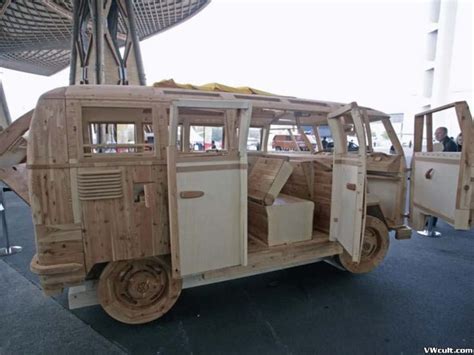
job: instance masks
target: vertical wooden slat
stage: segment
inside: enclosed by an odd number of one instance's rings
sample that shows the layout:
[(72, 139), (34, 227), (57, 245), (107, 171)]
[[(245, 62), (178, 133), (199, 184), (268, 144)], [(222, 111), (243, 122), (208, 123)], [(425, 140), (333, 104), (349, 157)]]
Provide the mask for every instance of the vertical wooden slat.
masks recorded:
[(423, 132), (424, 120), (424, 116), (415, 116), (414, 140), (413, 149), (414, 153), (417, 152), (421, 152), (422, 150)]
[(315, 151), (313, 146), (311, 142), (308, 137), (307, 137), (301, 124), (299, 116), (295, 115), (295, 117), (297, 128), (299, 133), (302, 137), (304, 141), (311, 153), (314, 153)]
[(301, 150), (293, 133), (291, 129), (287, 129), (287, 131), (288, 131), (292, 141), (293, 141), (294, 144), (296, 148), (296, 151), (300, 151)]
[(268, 151), (268, 143), (270, 131), (270, 126), (268, 125), (269, 126), (265, 126), (262, 133), (263, 133), (263, 143), (262, 151), (265, 153), (269, 152)]
[(181, 275), (180, 264), (179, 229), (178, 216), (177, 193), (176, 159), (176, 146), (171, 144), (167, 149), (167, 168), (168, 190), (168, 208), (170, 224), (169, 226), (170, 232), (170, 242), (172, 273), (173, 278), (179, 278)]
[(318, 128), (318, 126), (314, 125), (312, 127), (314, 136), (315, 136), (318, 149), (318, 151), (322, 151), (324, 150), (324, 146), (323, 148), (322, 143)]
[(395, 131), (389, 118), (385, 118), (381, 120), (383, 124), (389, 138), (397, 154), (403, 154), (403, 149), (401, 144), (397, 136)]
[(428, 113), (427, 115), (426, 113), (426, 133), (427, 147), (427, 151), (429, 152), (433, 152), (433, 124), (432, 113)]
[(190, 124), (188, 119), (185, 119), (185, 120), (182, 126), (181, 139), (182, 151), (186, 152), (190, 152)]
[(371, 130), (369, 117), (366, 109), (362, 109), (361, 112), (362, 112), (363, 120), (365, 128), (367, 143), (367, 148), (368, 152), (372, 152), (373, 151), (372, 136)]

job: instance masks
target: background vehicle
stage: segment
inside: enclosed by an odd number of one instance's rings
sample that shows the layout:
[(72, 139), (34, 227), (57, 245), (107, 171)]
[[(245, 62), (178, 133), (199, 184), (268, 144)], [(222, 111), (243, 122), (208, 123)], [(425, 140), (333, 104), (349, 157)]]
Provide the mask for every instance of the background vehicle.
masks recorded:
[(310, 151), (306, 144), (301, 135), (294, 135), (293, 137), (290, 135), (284, 135), (278, 134), (273, 137), (272, 144), (272, 149), (279, 151), (291, 151), (289, 150), (298, 151)]

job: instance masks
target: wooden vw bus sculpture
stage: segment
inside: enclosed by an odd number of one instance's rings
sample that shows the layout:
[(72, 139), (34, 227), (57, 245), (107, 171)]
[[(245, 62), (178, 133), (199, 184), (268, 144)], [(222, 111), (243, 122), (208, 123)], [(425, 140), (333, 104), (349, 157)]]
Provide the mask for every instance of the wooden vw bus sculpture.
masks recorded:
[[(37, 244), (37, 253), (31, 263), (31, 269), (38, 274), (46, 294), (61, 292), (63, 288), (83, 284), (87, 280), (97, 280), (97, 300), (109, 315), (122, 322), (134, 324), (152, 321), (167, 312), (176, 301), (182, 289), (335, 258), (349, 271), (357, 273), (370, 272), (385, 258), (389, 242), (389, 230), (394, 230), (398, 239), (410, 237), (410, 230), (403, 224), (406, 186), (405, 157), (387, 115), (376, 110), (350, 105), (283, 97), (145, 87), (73, 86), (48, 92), (40, 98), (31, 123), (28, 147), (29, 191)], [(334, 142), (334, 153), (316, 152), (310, 141), (308, 154), (271, 154), (266, 151), (271, 125), (296, 125), (304, 138), (303, 127), (329, 124)], [(393, 142), (396, 154), (371, 153), (367, 140), (370, 123), (381, 120)], [(212, 127), (219, 129), (223, 138), (221, 147), (196, 151), (190, 144), (191, 126)], [(260, 130), (262, 151), (247, 153), (248, 129)], [(348, 152), (348, 134), (357, 136), (359, 151)], [(463, 174), (473, 167), (468, 153), (463, 151)], [(460, 195), (463, 200), (457, 208), (473, 211), (466, 195)], [(463, 176), (462, 181), (470, 188), (460, 190), (472, 192), (472, 182)], [(463, 128), (472, 130), (472, 122), (465, 118)], [(416, 213), (427, 213), (418, 201)], [(415, 170), (423, 159), (416, 157)]]

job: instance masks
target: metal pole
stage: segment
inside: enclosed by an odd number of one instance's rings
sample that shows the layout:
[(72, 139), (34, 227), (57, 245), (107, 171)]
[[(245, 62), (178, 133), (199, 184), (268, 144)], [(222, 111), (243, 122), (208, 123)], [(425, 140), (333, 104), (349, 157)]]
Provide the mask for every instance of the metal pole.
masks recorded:
[(103, 0), (97, 0), (93, 1), (89, 1), (89, 5), (92, 21), (94, 36), (95, 44), (95, 79), (94, 84), (104, 84), (104, 69), (103, 36), (103, 17), (102, 19)]
[(78, 5), (79, 0), (73, 0), (73, 28), (71, 42), (71, 52), (70, 67), (69, 84), (72, 85), (76, 84), (77, 60), (77, 54), (76, 41), (79, 35), (79, 3)]
[(6, 217), (6, 208), (4, 196), (4, 191), (11, 191), (11, 189), (4, 187), (0, 187), (0, 218), (2, 222), (2, 229), (5, 236), (6, 242), (6, 248), (0, 248), (0, 256), (6, 256), (21, 252), (23, 247), (17, 246), (10, 246), (9, 236), (8, 231)]
[(136, 29), (135, 18), (135, 14), (132, 5), (132, 1), (125, 1), (126, 8), (128, 19), (129, 29), (132, 41), (135, 58), (139, 79), (139, 84), (145, 86), (146, 84), (146, 80), (140, 47), (139, 40)]

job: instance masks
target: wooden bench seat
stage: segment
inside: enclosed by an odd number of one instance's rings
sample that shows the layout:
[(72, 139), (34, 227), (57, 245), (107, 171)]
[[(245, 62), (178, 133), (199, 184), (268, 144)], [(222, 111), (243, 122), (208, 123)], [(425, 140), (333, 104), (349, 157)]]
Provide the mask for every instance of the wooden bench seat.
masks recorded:
[(276, 157), (259, 157), (255, 162), (252, 171), (249, 176), (248, 188), (249, 192), (248, 211), (248, 231), (269, 246), (291, 243), (301, 241), (310, 240), (312, 235), (314, 203), (308, 200), (280, 193), (293, 171), (293, 166), (284, 158)]

